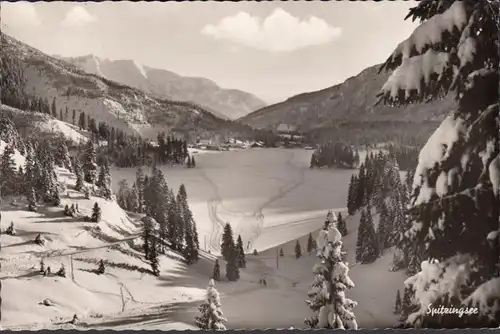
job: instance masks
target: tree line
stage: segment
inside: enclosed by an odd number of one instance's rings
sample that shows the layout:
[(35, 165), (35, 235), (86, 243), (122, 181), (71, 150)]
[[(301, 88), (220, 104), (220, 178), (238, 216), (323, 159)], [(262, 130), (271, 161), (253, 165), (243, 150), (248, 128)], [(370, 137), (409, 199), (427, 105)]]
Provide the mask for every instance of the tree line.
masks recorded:
[(359, 152), (351, 147), (351, 146), (343, 142), (330, 142), (320, 146), (313, 152), (310, 163), (310, 168), (317, 168), (324, 167), (333, 168), (331, 167), (340, 168), (356, 168), (359, 164)]

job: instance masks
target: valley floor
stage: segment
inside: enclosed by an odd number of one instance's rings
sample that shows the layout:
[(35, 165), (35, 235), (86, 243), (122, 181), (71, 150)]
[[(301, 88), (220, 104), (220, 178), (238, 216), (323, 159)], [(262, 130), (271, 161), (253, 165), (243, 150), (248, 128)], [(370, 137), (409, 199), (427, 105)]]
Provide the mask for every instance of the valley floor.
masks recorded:
[[(61, 208), (42, 208), (36, 213), (25, 211), (25, 204), (11, 205), (6, 200), (2, 205), (2, 231), (13, 221), (17, 231), (15, 236), (1, 234), (2, 290), (2, 325), (4, 329), (55, 329), (62, 328), (93, 329), (193, 329), (198, 306), (202, 301), (220, 244), (221, 225), (229, 220), (248, 248), (247, 267), (241, 270), (241, 279), (237, 282), (227, 282), (224, 278), (215, 286), (221, 295), (222, 307), (230, 329), (305, 327), (303, 320), (311, 314), (305, 302), (313, 278), (312, 269), (317, 257), (307, 254), (296, 260), (293, 249), (297, 238), (305, 248), (308, 233), (315, 233), (322, 226), (327, 210), (343, 211), (348, 181), (352, 171), (328, 171), (308, 170), (309, 152), (294, 150), (251, 150), (239, 152), (225, 152), (197, 157), (197, 169), (172, 168), (164, 171), (169, 186), (175, 189), (182, 183), (186, 185), (189, 200), (198, 226), (202, 250), (200, 262), (187, 267), (177, 253), (170, 252), (160, 260), (161, 273), (159, 278), (152, 275), (137, 245), (141, 232), (137, 215), (126, 213), (114, 202), (92, 197), (89, 201), (73, 189), (74, 176), (63, 169), (57, 171), (60, 181), (67, 184), (68, 191), (61, 195), (62, 204), (78, 204), (82, 218), (63, 217)], [(381, 328), (393, 326), (398, 321), (392, 310), (397, 289), (403, 289), (403, 273), (389, 271), (392, 255), (390, 251), (372, 265), (357, 265), (353, 260), (359, 216), (347, 218), (349, 234), (344, 240), (351, 266), (350, 276), (357, 286), (347, 295), (359, 303), (355, 311), (360, 328)], [(63, 263), (68, 277), (42, 276), (38, 271), (40, 259), (55, 272)], [(103, 218), (100, 223), (85, 223), (82, 217), (89, 214), (95, 201), (102, 207)], [(114, 183), (125, 177), (132, 185), (136, 170), (119, 169), (113, 172)], [(94, 272), (100, 259), (106, 263), (106, 274), (99, 275)], [(47, 240), (44, 246), (37, 245), (32, 241), (39, 233)], [(46, 297), (53, 303), (50, 307), (40, 304)], [(75, 325), (69, 323), (75, 313), (80, 321)], [(221, 260), (221, 276), (225, 277), (225, 264)], [(258, 283), (261, 278), (266, 278), (267, 288)], [(284, 250), (284, 257), (276, 257), (280, 248)], [(260, 254), (250, 255), (255, 248)]]

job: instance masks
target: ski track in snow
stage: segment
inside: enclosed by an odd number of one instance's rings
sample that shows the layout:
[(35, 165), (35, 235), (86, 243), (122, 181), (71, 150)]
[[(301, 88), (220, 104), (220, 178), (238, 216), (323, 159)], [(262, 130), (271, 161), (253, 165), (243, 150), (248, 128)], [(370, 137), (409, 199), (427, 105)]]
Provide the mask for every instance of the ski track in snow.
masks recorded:
[[(288, 183), (284, 186), (280, 187), (277, 194), (271, 197), (262, 204), (252, 213), (248, 214), (226, 209), (237, 216), (242, 217), (237, 226), (233, 226), (233, 229), (242, 225), (247, 218), (252, 218), (252, 235), (247, 238), (247, 250), (252, 249), (255, 240), (261, 235), (262, 231), (276, 228), (281, 226), (276, 226), (264, 227), (265, 218), (263, 212), (266, 207), (282, 198), (302, 185), (305, 179), (305, 170), (292, 164), (292, 161), (295, 156), (295, 152), (290, 152), (290, 155), (286, 162), (287, 166), (299, 170), (298, 180), (293, 181)], [(215, 196), (207, 202), (209, 217), (212, 222), (212, 227), (209, 239), (209, 246), (212, 251), (219, 252), (222, 233), (226, 223), (218, 216), (218, 207), (224, 208), (218, 187), (208, 176), (205, 171), (200, 170), (200, 174), (205, 181), (212, 187)], [(310, 220), (299, 220), (291, 223), (297, 225)], [(248, 228), (246, 224), (242, 229)], [(283, 180), (280, 178), (272, 178), (274, 179)]]

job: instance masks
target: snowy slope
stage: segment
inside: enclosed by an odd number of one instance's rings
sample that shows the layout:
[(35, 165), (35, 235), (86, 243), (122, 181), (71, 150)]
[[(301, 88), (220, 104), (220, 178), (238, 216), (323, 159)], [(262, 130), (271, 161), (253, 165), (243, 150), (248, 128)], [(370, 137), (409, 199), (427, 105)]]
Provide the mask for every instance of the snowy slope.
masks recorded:
[(21, 121), (25, 132), (37, 131), (63, 135), (66, 139), (71, 140), (76, 144), (87, 141), (88, 136), (85, 131), (80, 130), (78, 127), (69, 123), (58, 120), (49, 115), (37, 112), (28, 112), (5, 105), (0, 106), (0, 112), (9, 112), (15, 117), (14, 122), (19, 127)]
[[(59, 180), (68, 185), (68, 191), (62, 194), (61, 208), (43, 207), (36, 213), (25, 211), (23, 203), (13, 207), (5, 203), (2, 208), (2, 227), (6, 227), (8, 223), (15, 222), (16, 236), (1, 234), (2, 254), (2, 325), (6, 328), (59, 328), (72, 318), (73, 314), (78, 314), (83, 323), (103, 322), (101, 315), (109, 319), (119, 313), (124, 317), (128, 312), (153, 313), (157, 316), (160, 311), (153, 308), (165, 304), (185, 302), (201, 299), (205, 290), (179, 283), (172, 286), (148, 273), (149, 265), (135, 249), (141, 232), (139, 226), (114, 202), (96, 198), (86, 200), (82, 194), (72, 190), (75, 178), (64, 169), (57, 169)], [(201, 273), (208, 275), (203, 266), (203, 258), (198, 266), (186, 268), (178, 254), (170, 253), (159, 261), (163, 272), (168, 278), (186, 274), (195, 277)], [(63, 263), (66, 268), (67, 278), (43, 277), (38, 271), (41, 258), (55, 273)], [(91, 215), (91, 209), (96, 201), (103, 211), (102, 220), (99, 224), (83, 222), (83, 215)], [(78, 204), (82, 218), (63, 217), (62, 207), (71, 203)], [(91, 271), (96, 268), (99, 259), (105, 259), (108, 271), (103, 275), (97, 275)], [(47, 242), (43, 247), (32, 243), (37, 234), (41, 234)], [(39, 305), (47, 297), (55, 305), (50, 307)], [(17, 155), (15, 161), (24, 162)]]

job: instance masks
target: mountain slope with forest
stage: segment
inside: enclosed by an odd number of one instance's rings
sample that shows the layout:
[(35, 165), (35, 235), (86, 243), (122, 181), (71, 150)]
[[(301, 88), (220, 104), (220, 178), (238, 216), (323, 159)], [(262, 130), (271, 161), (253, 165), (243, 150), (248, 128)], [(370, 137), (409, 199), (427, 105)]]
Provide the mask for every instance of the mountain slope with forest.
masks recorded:
[[(139, 135), (146, 138), (155, 138), (160, 131), (201, 136), (208, 136), (216, 133), (227, 132), (246, 133), (251, 131), (248, 127), (233, 123), (219, 118), (202, 108), (192, 103), (173, 101), (151, 97), (140, 90), (123, 85), (84, 71), (70, 64), (47, 55), (37, 49), (33, 48), (10, 36), (3, 34), (1, 38), (3, 55), (2, 64), (2, 87), (7, 87), (10, 96), (24, 95), (29, 96), (36, 96), (50, 102), (55, 101), (55, 108), (59, 111), (67, 108), (71, 114), (74, 109), (77, 119), (82, 112), (88, 117), (92, 117), (97, 121), (106, 123), (129, 134)], [(32, 109), (32, 106), (18, 106), (22, 109)]]
[(340, 84), (318, 91), (296, 95), (283, 102), (266, 107), (252, 113), (238, 120), (255, 128), (267, 128), (276, 129), (281, 123), (298, 128), (300, 131), (325, 135), (332, 130), (343, 128), (349, 131), (358, 127), (365, 128), (378, 128), (382, 131), (387, 131), (388, 128), (404, 128), (410, 131), (421, 130), (416, 124), (426, 127), (430, 126), (433, 131), (444, 117), (454, 106), (454, 101), (449, 97), (443, 100), (425, 104), (416, 104), (403, 108), (398, 108), (385, 105), (375, 106), (376, 96), (389, 77), (390, 73), (378, 73), (379, 65), (367, 68), (357, 75)]
[(206, 78), (190, 77), (185, 77), (170, 71), (140, 65), (132, 60), (114, 60), (104, 59), (91, 55), (77, 57), (61, 57), (61, 59), (74, 65), (89, 73), (95, 74), (116, 82), (140, 89), (154, 97), (182, 101), (188, 101), (198, 104), (219, 117), (229, 119), (236, 119), (264, 107), (266, 103), (249, 93), (234, 89), (223, 89), (214, 82)]

